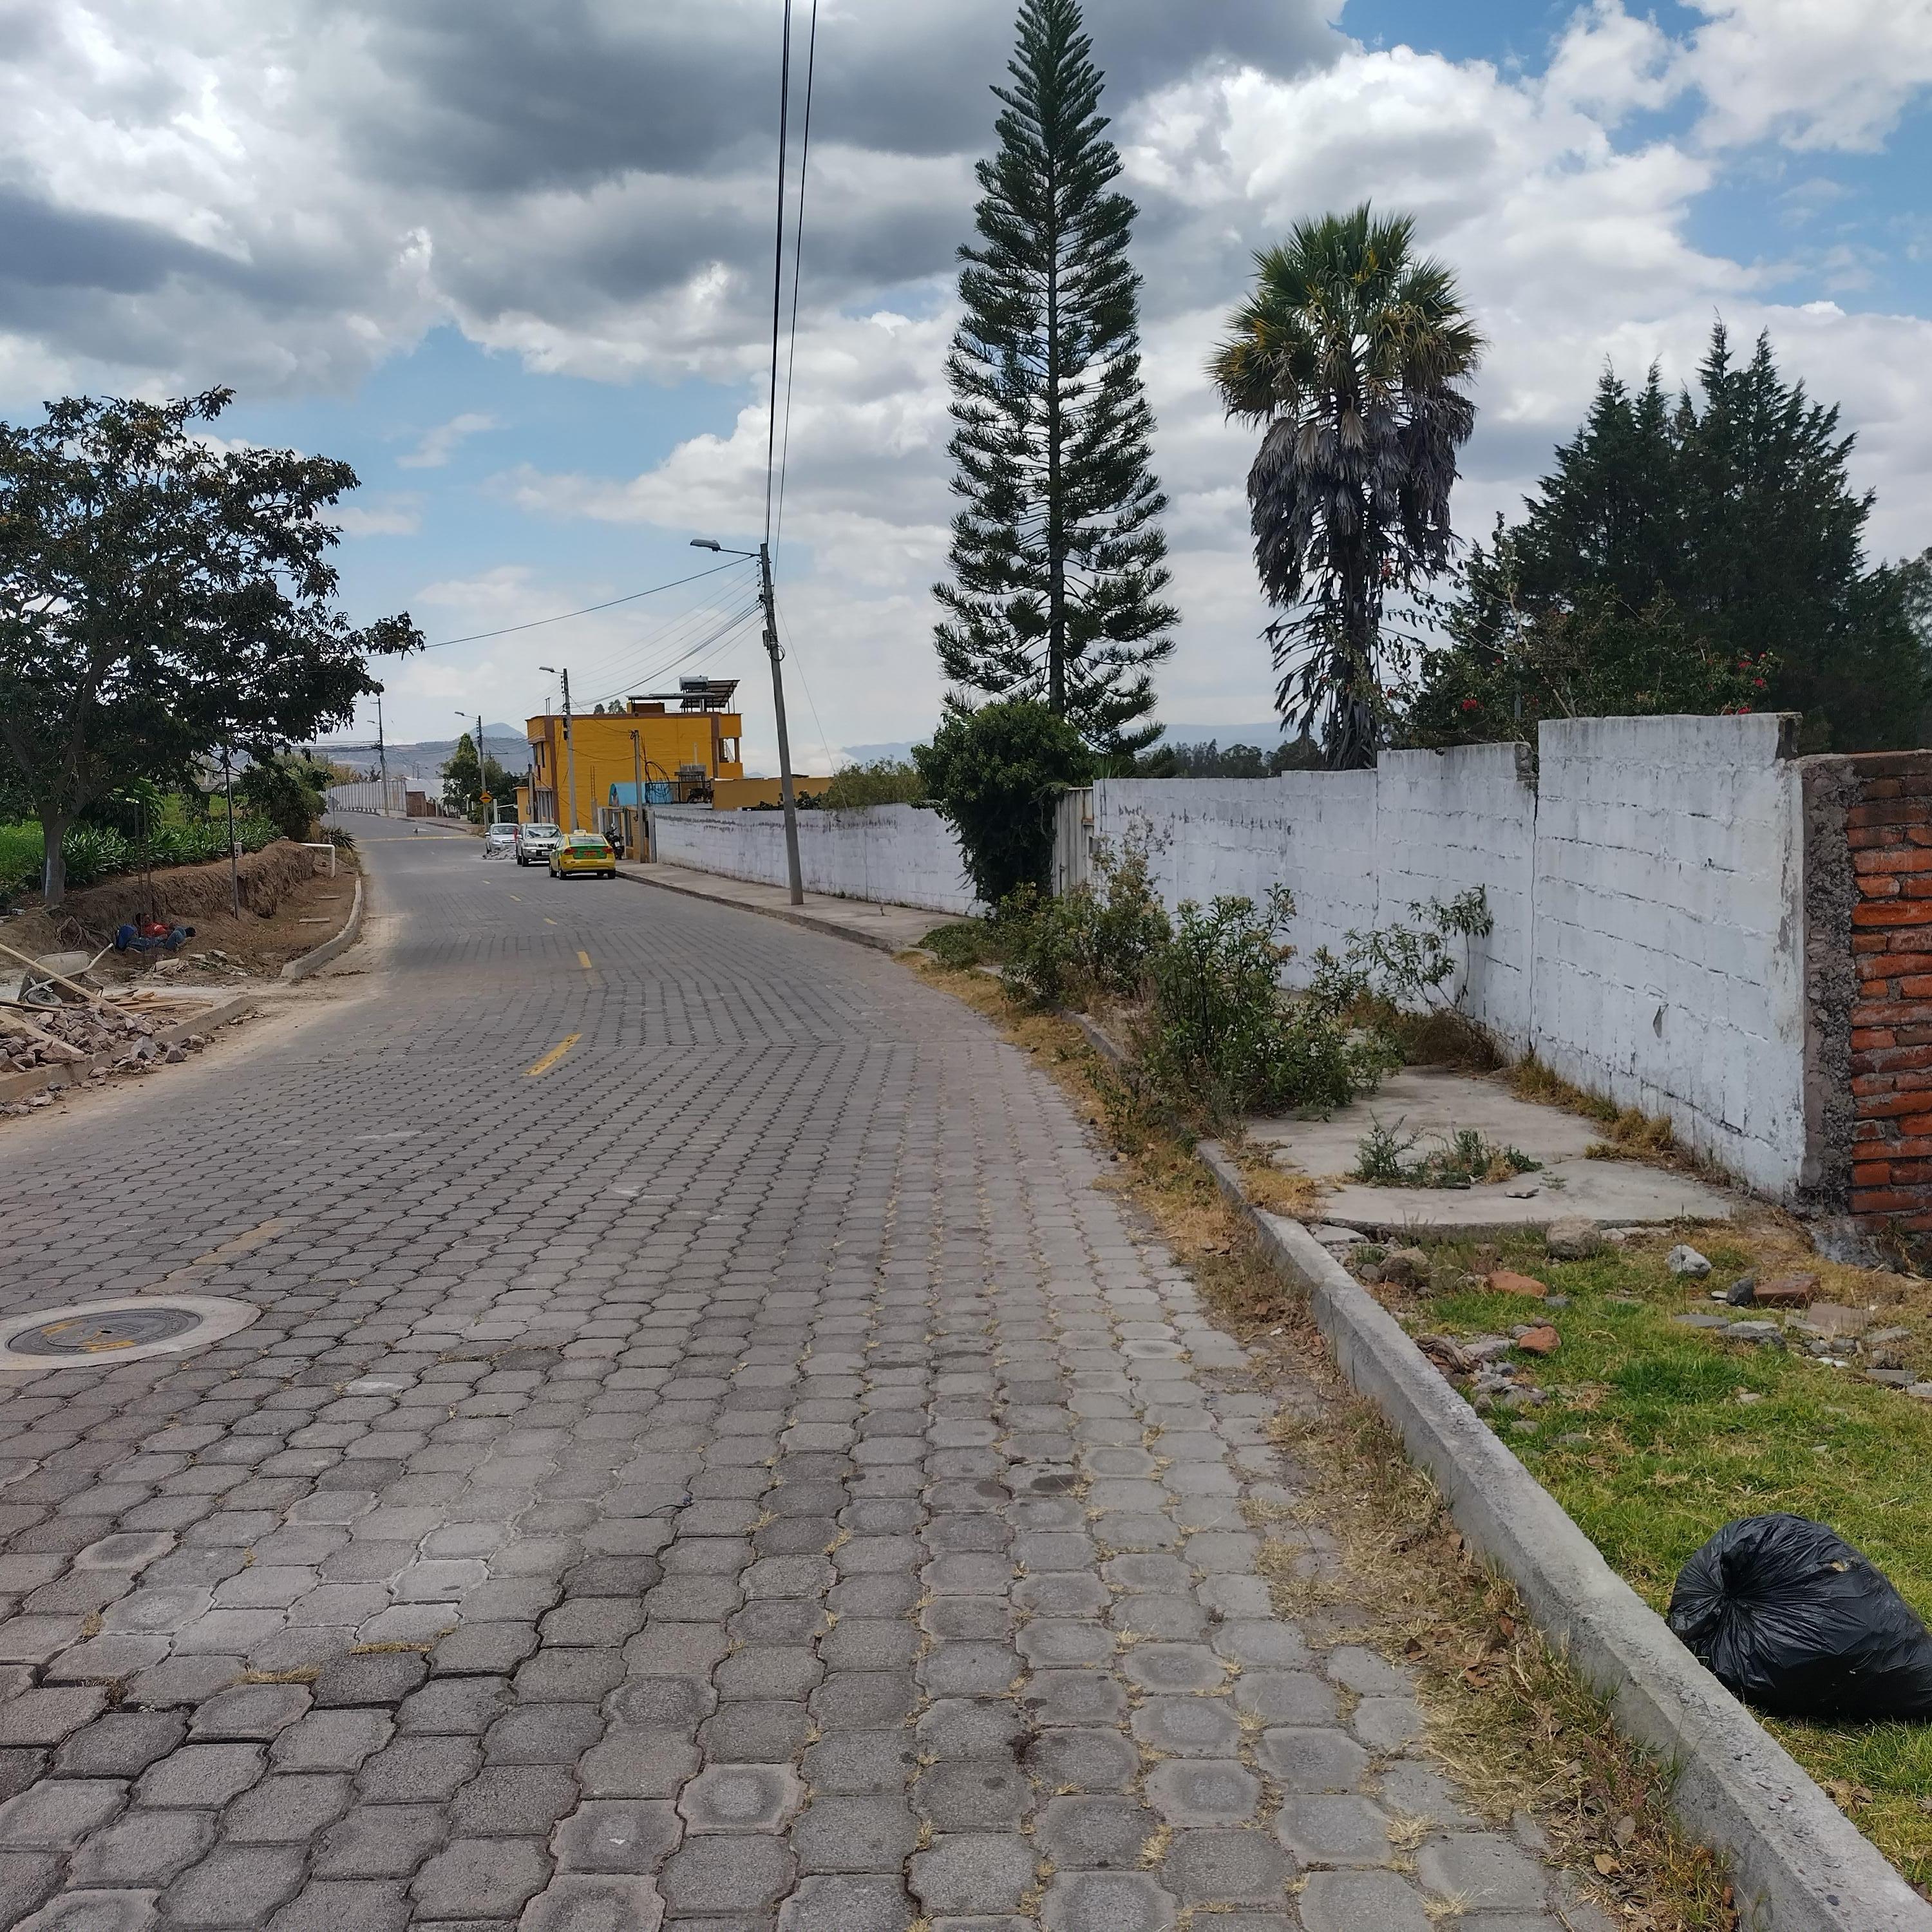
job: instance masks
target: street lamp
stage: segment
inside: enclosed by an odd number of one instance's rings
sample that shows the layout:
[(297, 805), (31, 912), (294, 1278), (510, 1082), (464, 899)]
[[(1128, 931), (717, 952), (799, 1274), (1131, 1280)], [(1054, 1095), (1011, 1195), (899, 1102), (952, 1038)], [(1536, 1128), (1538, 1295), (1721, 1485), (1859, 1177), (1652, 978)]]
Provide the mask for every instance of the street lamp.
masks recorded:
[(781, 666), (782, 654), (776, 628), (773, 580), (768, 544), (761, 542), (756, 551), (728, 548), (710, 538), (693, 538), (690, 545), (712, 552), (754, 559), (759, 565), (761, 601), (765, 621), (764, 639), (772, 668), (790, 904), (802, 906), (804, 898), (788, 725)]
[[(488, 808), (493, 802), (488, 789), (484, 763), (483, 716), (480, 710), (476, 716), (476, 733), (474, 745), (478, 768), (478, 793), (479, 822), (486, 830), (491, 821), (491, 813)], [(466, 722), (470, 715), (461, 707), (457, 707), (456, 715)]]

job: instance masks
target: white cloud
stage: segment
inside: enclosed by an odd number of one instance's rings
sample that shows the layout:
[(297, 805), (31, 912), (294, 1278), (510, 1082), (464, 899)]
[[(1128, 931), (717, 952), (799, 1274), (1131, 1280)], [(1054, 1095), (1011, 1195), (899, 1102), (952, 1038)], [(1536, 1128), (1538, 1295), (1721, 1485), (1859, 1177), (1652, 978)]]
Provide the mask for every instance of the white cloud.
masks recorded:
[(413, 450), (397, 458), (400, 468), (436, 468), (446, 466), (458, 446), (469, 437), (498, 427), (496, 418), (486, 413), (465, 411), (425, 432)]
[(331, 519), (350, 538), (396, 537), (414, 536), (421, 530), (422, 499), (412, 494), (400, 494), (341, 506), (331, 513)]
[[(777, 0), (721, 0), (706, 10), (580, 8), (564, 21), (503, 0), (422, 9), (383, 0), (50, 0), (16, 13), (0, 90), (0, 391), (31, 400), (68, 386), (239, 380), (251, 394), (339, 392), (440, 322), (538, 371), (634, 386), (622, 406), (649, 416), (651, 382), (695, 377), (742, 386), (742, 406), (638, 476), (536, 466), (506, 434), (498, 493), (532, 518), (644, 524), (732, 541), (763, 524), (770, 142), (742, 134), (746, 49), (767, 46)], [(1844, 406), (1859, 480), (1879, 490), (1878, 550), (1917, 550), (1932, 532), (1932, 325), (1924, 317), (1772, 304), (1774, 272), (1846, 301), (1874, 266), (1858, 243), (1825, 235), (1817, 256), (1768, 268), (1696, 238), (1700, 197), (1736, 176), (1744, 148), (1871, 148), (1932, 81), (1932, 0), (1695, 0), (1693, 30), (1672, 35), (1625, 0), (1588, 0), (1532, 74), (1399, 47), (1370, 52), (1330, 29), (1334, 0), (1089, 0), (1131, 188), (1143, 206), (1136, 255), (1146, 278), (1146, 362), (1184, 630), (1162, 686), (1170, 716), (1264, 716), (1268, 688), (1242, 485), (1252, 439), (1222, 421), (1202, 364), (1258, 247), (1301, 214), (1370, 198), (1417, 213), (1425, 245), (1452, 262), (1492, 343), (1456, 515), (1466, 531), (1515, 504), (1577, 422), (1603, 363), (1688, 376), (1718, 310), (1744, 336), (1769, 326), (1786, 368)], [(943, 568), (949, 518), (944, 353), (952, 322), (952, 249), (964, 236), (1010, 16), (977, 0), (843, 0), (822, 26), (812, 206), (782, 570), (787, 617), (831, 732), (864, 742), (919, 730), (937, 694), (928, 585)], [(502, 569), (431, 585), (406, 602), (464, 632), (529, 620), (613, 594), (557, 571)], [(475, 679), (492, 711), (520, 712), (538, 649), (526, 638), (476, 662), (399, 670), (392, 689)], [(587, 620), (585, 658), (648, 656), (657, 619)], [(432, 472), (492, 421), (474, 408), (428, 430), (402, 463)], [(356, 505), (343, 520), (358, 535), (407, 534), (414, 498)], [(1828, 204), (1822, 181), (1790, 190), (1792, 218)], [(1646, 132), (1666, 109), (1690, 131)]]
[(1700, 134), (1712, 147), (1735, 146), (1772, 135), (1799, 149), (1872, 149), (1879, 146), (1914, 95), (1932, 83), (1932, 0), (1688, 0), (1708, 22), (1696, 31), (1684, 63), (1686, 75), (1708, 103)]

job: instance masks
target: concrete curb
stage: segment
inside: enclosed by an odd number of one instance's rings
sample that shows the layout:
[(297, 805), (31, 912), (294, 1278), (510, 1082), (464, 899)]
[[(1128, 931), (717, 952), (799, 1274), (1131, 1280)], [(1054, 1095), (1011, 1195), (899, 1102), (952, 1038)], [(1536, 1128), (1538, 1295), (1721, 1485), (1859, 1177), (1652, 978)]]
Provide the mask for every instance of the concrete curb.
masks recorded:
[(356, 886), (351, 910), (345, 925), (338, 934), (308, 952), (286, 963), (279, 975), (284, 982), (296, 982), (309, 976), (345, 951), (358, 938), (364, 910), (364, 890), (362, 874), (359, 870), (356, 875)]
[[(621, 863), (617, 868), (618, 878), (712, 904), (782, 921), (825, 935), (841, 938), (893, 956), (902, 949), (884, 937), (819, 918), (807, 909), (757, 905), (628, 870)], [(945, 916), (934, 914), (934, 922), (942, 922)]]
[[(19, 1100), (36, 1093), (85, 1084), (96, 1067), (111, 1068), (125, 1049), (118, 1048), (82, 1061), (46, 1065), (0, 1077), (0, 1103)], [(158, 1029), (152, 1037), (162, 1047), (179, 1044), (193, 1034), (212, 1032), (214, 1028), (254, 1012), (256, 1003), (252, 997), (244, 996), (209, 1006), (204, 1013)]]
[(1218, 1143), (1202, 1142), (1198, 1150), (1225, 1195), (1250, 1218), (1273, 1265), (1308, 1293), (1311, 1310), (1346, 1378), (1396, 1426), (1409, 1456), (1436, 1480), (1466, 1539), (1516, 1586), (1541, 1630), (1609, 1702), (1621, 1730), (1676, 1767), (1672, 1808), (1691, 1835), (1730, 1857), (1741, 1926), (1748, 1932), (1932, 1932), (1932, 1911), (1906, 1881), (1607, 1564), (1574, 1522), (1430, 1364), (1396, 1322), (1300, 1225), (1256, 1208), (1247, 1200), (1236, 1167)]

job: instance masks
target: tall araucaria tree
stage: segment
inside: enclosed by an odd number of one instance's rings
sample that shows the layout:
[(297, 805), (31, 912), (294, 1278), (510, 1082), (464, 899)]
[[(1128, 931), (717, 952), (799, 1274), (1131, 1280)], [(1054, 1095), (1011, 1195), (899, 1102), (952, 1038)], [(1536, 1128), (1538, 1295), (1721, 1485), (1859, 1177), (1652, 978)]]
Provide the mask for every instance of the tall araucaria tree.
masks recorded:
[(1132, 753), (1155, 741), (1150, 668), (1172, 655), (1178, 612), (1161, 598), (1169, 580), (1160, 518), (1167, 503), (1149, 466), (1153, 419), (1140, 380), (1138, 277), (1127, 257), (1135, 204), (1112, 187), (1122, 166), (1098, 107), (1103, 85), (1075, 0), (1024, 0), (1008, 88), (998, 88), (998, 152), (978, 165), (977, 243), (962, 247), (960, 292), (966, 313), (950, 355), (956, 492), (966, 501), (952, 523), (952, 580), (934, 587), (946, 614), (934, 637), (943, 670), (966, 692), (1040, 700), (1102, 753)]
[(166, 404), (76, 397), (51, 404), (39, 424), (0, 426), (0, 786), (23, 798), (44, 826), (45, 903), (58, 904), (64, 887), (62, 836), (79, 813), (131, 778), (176, 776), (218, 748), (265, 754), (352, 718), (358, 698), (376, 689), (367, 658), (415, 649), (422, 640), (406, 614), (355, 628), (336, 606), (337, 574), (327, 556), (339, 536), (325, 514), (358, 480), (346, 463), (267, 448), (217, 449), (192, 426), (219, 416), (232, 393), (219, 389)]
[(1476, 369), (1483, 346), (1446, 266), (1414, 253), (1412, 219), (1375, 217), (1366, 203), (1348, 214), (1298, 224), (1286, 244), (1259, 254), (1256, 290), (1231, 316), (1229, 335), (1209, 365), (1229, 415), (1261, 425), (1265, 433), (1247, 479), (1256, 558), (1264, 594), (1281, 615), (1266, 630), (1278, 679), (1276, 707), (1285, 721), (1317, 730), (1330, 766), (1350, 769), (1372, 764), (1390, 714), (1384, 688), (1419, 640), (1416, 602), (1451, 560), (1449, 503), (1460, 448), (1474, 429), (1474, 405), (1459, 385)]

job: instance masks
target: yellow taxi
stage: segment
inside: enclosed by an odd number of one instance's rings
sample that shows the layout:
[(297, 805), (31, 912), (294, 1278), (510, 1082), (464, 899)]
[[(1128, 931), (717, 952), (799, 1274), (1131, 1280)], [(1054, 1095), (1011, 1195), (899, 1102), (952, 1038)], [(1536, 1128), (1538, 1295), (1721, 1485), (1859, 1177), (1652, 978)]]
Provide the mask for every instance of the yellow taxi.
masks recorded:
[(610, 842), (597, 832), (577, 830), (562, 836), (550, 855), (548, 868), (552, 875), (560, 878), (577, 874), (588, 874), (612, 878), (616, 878), (616, 853)]

